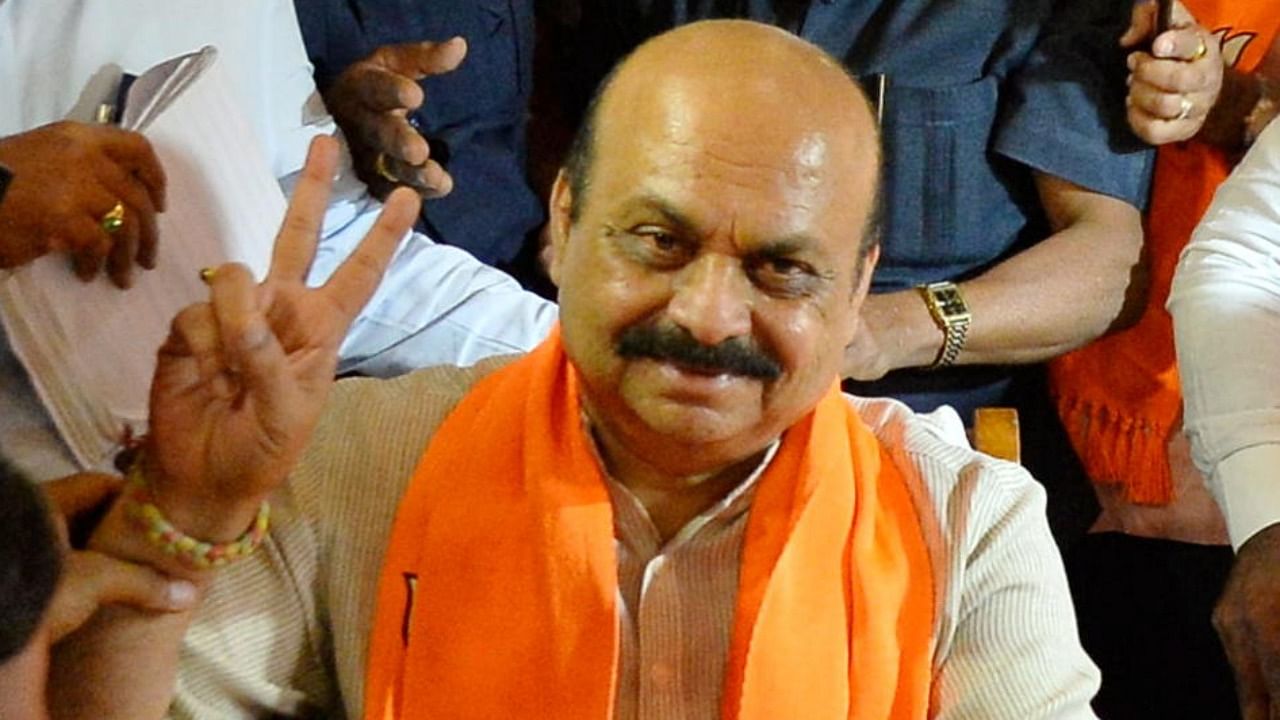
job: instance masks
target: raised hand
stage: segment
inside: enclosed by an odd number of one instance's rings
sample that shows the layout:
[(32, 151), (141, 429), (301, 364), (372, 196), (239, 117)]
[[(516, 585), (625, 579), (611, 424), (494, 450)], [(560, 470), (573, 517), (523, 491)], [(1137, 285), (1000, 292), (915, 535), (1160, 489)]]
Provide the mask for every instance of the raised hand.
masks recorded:
[(112, 127), (63, 121), (0, 139), (0, 163), (11, 171), (14, 178), (0, 205), (0, 267), (14, 268), (52, 251), (70, 255), (76, 274), (85, 281), (93, 278), (104, 266), (112, 282), (123, 288), (130, 286), (133, 264), (154, 268), (157, 251), (156, 213), (165, 210), (165, 174), (149, 143), (141, 135)]
[(417, 216), (418, 197), (406, 189), (392, 193), (376, 225), (324, 286), (310, 289), (304, 282), (314, 254), (337, 158), (337, 144), (330, 138), (316, 139), (276, 243), (269, 275), (259, 286), (242, 265), (222, 265), (210, 276), (211, 302), (188, 307), (174, 320), (169, 338), (160, 350), (151, 393), (150, 428), (145, 469), (156, 501), (173, 524), (189, 534), (211, 542), (227, 541), (246, 531), (260, 502), (283, 482), (297, 460), (319, 416), (334, 378), (338, 348), (351, 322), (375, 290), (397, 246)]
[(1155, 2), (1141, 2), (1134, 6), (1130, 26), (1120, 41), (1123, 47), (1136, 48), (1150, 39), (1150, 51), (1136, 50), (1127, 57), (1130, 74), (1126, 116), (1133, 131), (1146, 142), (1156, 145), (1187, 140), (1200, 132), (1221, 91), (1225, 69), (1217, 39), (1201, 26), (1180, 2), (1175, 2), (1172, 28), (1154, 38), (1157, 11)]
[(325, 95), (326, 104), (346, 136), (355, 160), (357, 173), (375, 196), (381, 197), (398, 185), (407, 185), (428, 198), (445, 196), (452, 190), (453, 180), (436, 159), (431, 158), (429, 144), (409, 122), (409, 115), (423, 104), (425, 96), (417, 80), (456, 69), (466, 55), (467, 45), (460, 36), (443, 43), (427, 42), (382, 46), (368, 57), (351, 65), (338, 77)]

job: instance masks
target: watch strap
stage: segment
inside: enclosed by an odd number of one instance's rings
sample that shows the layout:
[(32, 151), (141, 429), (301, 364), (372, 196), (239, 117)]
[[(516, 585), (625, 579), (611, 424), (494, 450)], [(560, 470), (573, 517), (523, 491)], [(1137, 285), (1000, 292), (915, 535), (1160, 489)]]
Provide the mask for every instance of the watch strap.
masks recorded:
[[(933, 320), (943, 334), (943, 341), (934, 360), (926, 369), (933, 370), (953, 365), (958, 358), (966, 343), (971, 317), (957, 286), (950, 282), (938, 282), (922, 285), (917, 287)], [(947, 296), (946, 308), (941, 298)], [(958, 309), (950, 306), (960, 305)]]

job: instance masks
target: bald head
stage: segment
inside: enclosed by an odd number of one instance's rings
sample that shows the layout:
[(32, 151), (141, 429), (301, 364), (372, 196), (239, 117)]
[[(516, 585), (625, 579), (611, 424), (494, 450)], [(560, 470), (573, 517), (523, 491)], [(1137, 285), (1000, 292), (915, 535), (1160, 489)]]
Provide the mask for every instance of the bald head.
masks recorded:
[[(566, 172), (576, 201), (572, 209), (575, 219), (585, 204), (596, 159), (643, 138), (653, 142), (693, 144), (730, 157), (768, 139), (794, 160), (794, 172), (831, 184), (833, 192), (847, 192), (845, 200), (865, 207), (867, 226), (875, 223), (879, 176), (879, 141), (873, 111), (865, 94), (841, 64), (818, 47), (776, 27), (740, 20), (711, 20), (686, 25), (649, 40), (618, 65), (597, 90), (566, 163)], [(867, 247), (876, 239), (872, 227), (860, 235)]]
[(559, 288), (561, 330), (566, 352), (582, 381), (584, 407), (608, 458), (636, 458), (645, 466), (681, 476), (712, 472), (749, 460), (812, 408), (835, 380), (856, 327), (876, 255), (865, 232), (875, 204), (879, 164), (876, 128), (865, 96), (837, 63), (806, 42), (773, 28), (746, 22), (714, 21), (686, 26), (648, 42), (629, 57), (609, 80), (593, 111), (594, 126), (579, 144), (579, 157), (554, 184), (550, 207), (551, 273)]

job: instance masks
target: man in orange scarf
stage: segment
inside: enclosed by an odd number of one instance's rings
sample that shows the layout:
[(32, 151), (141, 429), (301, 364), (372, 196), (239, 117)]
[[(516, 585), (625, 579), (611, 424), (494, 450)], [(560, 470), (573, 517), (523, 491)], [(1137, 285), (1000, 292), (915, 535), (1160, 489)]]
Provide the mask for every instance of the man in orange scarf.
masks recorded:
[[(94, 536), (97, 547), (202, 581), (208, 592), (195, 625), (121, 611), (103, 615), (56, 664), (68, 708), (104, 717), (187, 716), (340, 714), (369, 718), (845, 718), (870, 719), (1087, 717), (1097, 674), (1079, 647), (1061, 566), (1043, 515), (1043, 493), (1022, 469), (978, 455), (947, 432), (947, 416), (919, 417), (897, 403), (844, 397), (836, 381), (877, 256), (875, 225), (879, 156), (873, 112), (839, 62), (782, 30), (739, 20), (692, 24), (650, 41), (623, 65), (604, 89), (553, 192), (551, 232), (563, 325), (534, 353), (497, 369), (432, 368), (395, 381), (345, 382), (327, 401), (337, 344), (414, 209), (403, 193), (391, 195), (383, 219), (355, 257), (322, 289), (302, 286), (332, 149), (319, 143), (280, 237), (271, 274), (261, 287), (236, 265), (212, 273), (212, 302), (183, 312), (159, 359), (146, 457), (134, 477), (146, 489), (115, 507)], [(214, 574), (194, 566), (254, 547), (261, 529), (268, 497), (274, 514), (266, 547)], [(177, 698), (171, 698), (178, 648), (187, 634)]]

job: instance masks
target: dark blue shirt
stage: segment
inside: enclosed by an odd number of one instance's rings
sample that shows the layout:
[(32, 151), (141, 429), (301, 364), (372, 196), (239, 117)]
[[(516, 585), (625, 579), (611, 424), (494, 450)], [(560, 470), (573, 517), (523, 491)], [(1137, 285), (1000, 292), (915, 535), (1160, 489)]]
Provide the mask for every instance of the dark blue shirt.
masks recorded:
[(434, 239), (467, 249), (484, 262), (492, 264), (509, 261), (516, 255), (526, 236), (543, 221), (542, 207), (525, 179), (526, 119), (532, 85), (533, 21), (532, 0), (295, 0), (302, 33), (322, 92), (349, 64), (368, 55), (380, 45), (428, 40), (442, 41), (461, 34), (468, 42), (467, 58), (456, 71), (422, 81), (427, 100), (415, 116), (424, 135), (431, 139), (433, 151), (454, 178), (454, 189), (448, 196), (423, 203), (422, 228)]
[[(893, 3), (858, 0), (587, 0), (584, 9), (584, 60), (595, 78), (639, 41), (677, 25), (710, 17), (746, 17), (783, 26), (829, 51), (860, 77), (881, 74), (886, 78), (883, 112), (885, 218), (881, 259), (872, 284), (876, 292), (900, 290), (930, 281), (967, 279), (1047, 236), (1049, 230), (1034, 186), (1033, 171), (1041, 171), (1141, 206), (1145, 200), (1152, 156), (1130, 133), (1124, 119), (1125, 55), (1116, 42), (1129, 20), (1129, 4), (1112, 0), (908, 0)], [(950, 403), (967, 419), (973, 407), (1018, 401), (1009, 383), (1013, 368), (965, 368), (937, 372), (897, 371), (881, 382), (854, 385), (855, 393), (895, 396), (924, 411)]]

